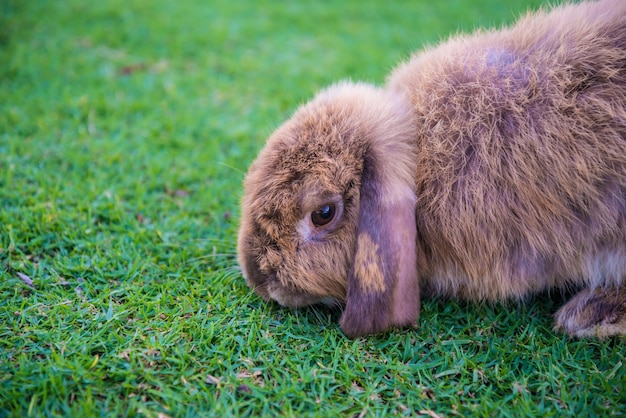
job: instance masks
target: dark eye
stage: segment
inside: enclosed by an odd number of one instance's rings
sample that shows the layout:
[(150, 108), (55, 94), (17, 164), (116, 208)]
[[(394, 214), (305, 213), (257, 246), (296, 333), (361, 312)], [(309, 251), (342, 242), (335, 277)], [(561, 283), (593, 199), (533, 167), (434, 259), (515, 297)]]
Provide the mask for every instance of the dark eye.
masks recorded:
[(327, 224), (332, 221), (336, 213), (336, 204), (329, 204), (321, 207), (317, 209), (311, 213), (311, 220), (313, 224), (318, 227), (323, 226)]

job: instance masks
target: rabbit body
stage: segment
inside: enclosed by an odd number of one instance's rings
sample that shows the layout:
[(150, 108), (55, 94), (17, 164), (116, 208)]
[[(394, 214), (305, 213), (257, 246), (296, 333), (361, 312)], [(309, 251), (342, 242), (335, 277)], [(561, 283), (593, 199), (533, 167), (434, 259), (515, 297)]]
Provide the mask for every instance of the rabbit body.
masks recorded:
[(533, 15), (520, 21), (514, 28), (468, 38), (460, 37), (439, 48), (418, 55), (395, 71), (388, 82), (390, 88), (403, 92), (413, 105), (418, 129), (416, 144), (418, 149), (416, 183), (421, 280), (436, 292), (472, 299), (501, 299), (572, 282), (592, 286), (621, 282), (626, 271), (626, 1), (569, 5), (540, 18)]
[[(545, 289), (582, 289), (556, 313), (556, 326), (575, 336), (626, 335), (626, 1), (605, 0), (558, 7), (551, 11), (527, 15), (511, 28), (456, 37), (441, 45), (416, 54), (392, 73), (384, 89), (348, 84), (335, 85), (299, 110), (270, 140), (247, 176), (239, 242), (240, 262), (250, 285), (262, 295), (290, 307), (328, 300), (347, 303), (340, 323), (346, 335), (357, 336), (416, 323), (420, 294), (476, 300), (518, 299)], [(310, 219), (321, 206), (342, 209), (331, 228), (310, 223)], [(321, 197), (306, 203), (307, 194)]]

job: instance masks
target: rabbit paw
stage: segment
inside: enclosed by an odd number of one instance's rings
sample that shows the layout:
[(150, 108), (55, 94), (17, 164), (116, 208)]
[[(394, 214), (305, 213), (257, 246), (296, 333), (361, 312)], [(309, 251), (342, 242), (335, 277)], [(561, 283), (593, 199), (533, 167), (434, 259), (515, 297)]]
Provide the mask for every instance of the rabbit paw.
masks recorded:
[(604, 338), (617, 335), (626, 335), (626, 287), (609, 287), (589, 288), (580, 292), (559, 309), (555, 315), (556, 324), (554, 330), (564, 330), (569, 336), (582, 337), (591, 337)]

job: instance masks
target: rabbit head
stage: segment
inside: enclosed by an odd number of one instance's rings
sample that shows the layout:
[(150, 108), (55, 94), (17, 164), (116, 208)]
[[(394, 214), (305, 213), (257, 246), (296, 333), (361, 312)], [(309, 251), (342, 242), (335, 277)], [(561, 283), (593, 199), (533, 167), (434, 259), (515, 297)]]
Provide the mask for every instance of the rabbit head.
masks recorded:
[(340, 323), (343, 331), (351, 337), (379, 332), (393, 326), (415, 325), (419, 310), (419, 288), (416, 269), (415, 172), (416, 150), (412, 111), (407, 101), (369, 85), (346, 82), (330, 87), (301, 108), (271, 136), (265, 147), (251, 166), (244, 182), (241, 223), (238, 240), (239, 263), (250, 287), (265, 300), (272, 299), (286, 307), (300, 307), (315, 303), (346, 303)]

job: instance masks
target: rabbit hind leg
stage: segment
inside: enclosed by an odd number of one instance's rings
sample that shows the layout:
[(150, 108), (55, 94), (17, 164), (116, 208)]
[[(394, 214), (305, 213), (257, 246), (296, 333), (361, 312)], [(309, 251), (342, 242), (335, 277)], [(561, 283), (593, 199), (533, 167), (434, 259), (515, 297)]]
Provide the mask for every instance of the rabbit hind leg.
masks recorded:
[(581, 338), (588, 337), (605, 338), (618, 335), (626, 335), (626, 285), (598, 287), (584, 289), (575, 295), (555, 313), (555, 330), (565, 331), (568, 335)]

